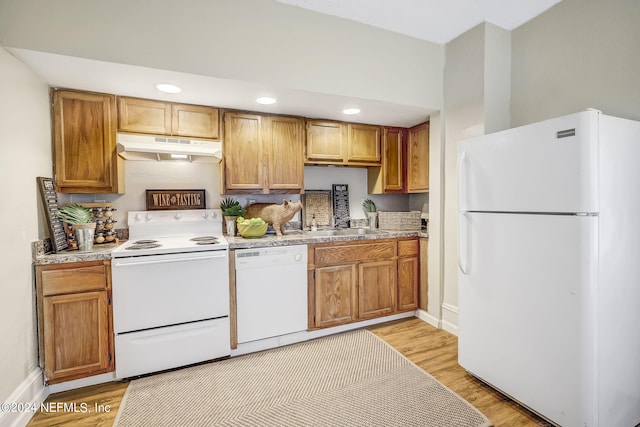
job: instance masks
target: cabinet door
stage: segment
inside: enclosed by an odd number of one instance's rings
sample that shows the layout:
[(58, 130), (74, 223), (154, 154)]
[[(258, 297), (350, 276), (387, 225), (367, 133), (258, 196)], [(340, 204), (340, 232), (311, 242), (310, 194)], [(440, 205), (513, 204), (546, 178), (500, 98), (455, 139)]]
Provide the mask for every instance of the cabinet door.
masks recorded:
[(67, 91), (53, 91), (53, 113), (55, 172), (55, 179), (58, 192), (69, 193), (116, 193), (124, 191), (122, 173), (122, 163), (116, 153), (116, 110), (115, 97), (107, 94)]
[(398, 311), (404, 311), (415, 310), (418, 306), (418, 291), (419, 269), (419, 261), (418, 257), (398, 258), (398, 302), (397, 307)]
[(404, 162), (405, 152), (404, 142), (405, 132), (403, 129), (393, 128), (385, 128), (383, 132), (383, 153), (382, 166), (383, 192), (402, 192), (404, 188), (405, 160)]
[(225, 118), (224, 156), (225, 164), (224, 168), (225, 184), (226, 190), (246, 192), (262, 192), (265, 187), (265, 171), (261, 133), (261, 116), (248, 114), (234, 113), (226, 113)]
[(419, 265), (419, 307), (427, 312), (428, 308), (428, 238), (420, 238), (419, 249), (420, 258)]
[(358, 265), (358, 319), (374, 318), (394, 313), (396, 304), (396, 266), (395, 261), (385, 260), (381, 261), (362, 263)]
[(409, 132), (407, 170), (407, 192), (414, 193), (428, 192), (429, 188), (429, 124), (426, 123), (410, 129)]
[(48, 382), (58, 382), (62, 380), (69, 380), (96, 374), (107, 372), (112, 369), (112, 362), (110, 352), (110, 341), (107, 291), (96, 291), (47, 297), (43, 298), (45, 375)]
[(349, 323), (357, 320), (357, 297), (356, 290), (357, 280), (356, 265), (345, 265), (343, 266), (321, 267), (315, 269), (315, 327), (326, 327)]
[(326, 164), (335, 163), (342, 163), (344, 160), (344, 149), (347, 139), (347, 130), (344, 124), (336, 122), (312, 121), (307, 121), (306, 162), (319, 161)]
[(183, 104), (171, 104), (171, 115), (172, 119), (171, 134), (175, 136), (214, 139), (219, 139), (219, 110), (215, 108), (203, 106)]
[(267, 187), (270, 192), (300, 193), (304, 187), (303, 127), (301, 119), (289, 117), (263, 117), (264, 125), (263, 141), (265, 146), (267, 170)]
[(380, 164), (381, 160), (380, 139), (380, 127), (376, 126), (357, 124), (348, 124), (348, 140), (347, 161), (350, 163)]
[(142, 133), (158, 135), (171, 135), (171, 104), (165, 102), (143, 99), (123, 97), (118, 97), (118, 130), (122, 132)]

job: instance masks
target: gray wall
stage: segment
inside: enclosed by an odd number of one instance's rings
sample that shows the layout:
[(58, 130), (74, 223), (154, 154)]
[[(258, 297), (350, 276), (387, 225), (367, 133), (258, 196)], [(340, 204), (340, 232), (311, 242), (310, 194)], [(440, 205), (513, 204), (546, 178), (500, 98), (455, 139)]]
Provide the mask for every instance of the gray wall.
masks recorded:
[(600, 109), (606, 114), (626, 118), (640, 120), (640, 0), (564, 0), (545, 13), (518, 28), (512, 32), (512, 125), (517, 126), (583, 110), (590, 107)]

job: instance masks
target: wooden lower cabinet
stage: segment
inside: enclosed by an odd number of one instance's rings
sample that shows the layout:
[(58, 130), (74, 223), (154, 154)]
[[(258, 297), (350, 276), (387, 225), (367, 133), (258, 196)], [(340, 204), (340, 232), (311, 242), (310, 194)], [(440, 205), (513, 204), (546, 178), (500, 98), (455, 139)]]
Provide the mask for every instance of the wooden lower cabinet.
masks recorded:
[(83, 262), (36, 266), (36, 276), (40, 355), (40, 363), (45, 373), (45, 383), (52, 384), (114, 371), (110, 267), (110, 261)]
[(323, 328), (351, 322), (357, 320), (357, 297), (356, 292), (357, 274), (355, 265), (320, 267), (315, 270), (315, 319), (314, 326)]
[(418, 308), (419, 298), (419, 282), (420, 274), (419, 243), (416, 238), (411, 240), (402, 240), (398, 242), (399, 247), (398, 250), (399, 254), (398, 265), (398, 302), (397, 306), (399, 311), (414, 310)]
[(406, 239), (386, 239), (363, 241), (320, 243), (309, 245), (309, 282), (309, 329), (318, 329), (386, 316), (399, 312), (414, 310), (417, 306), (419, 260), (417, 253), (413, 254), (413, 246), (418, 247), (418, 242), (416, 238)]

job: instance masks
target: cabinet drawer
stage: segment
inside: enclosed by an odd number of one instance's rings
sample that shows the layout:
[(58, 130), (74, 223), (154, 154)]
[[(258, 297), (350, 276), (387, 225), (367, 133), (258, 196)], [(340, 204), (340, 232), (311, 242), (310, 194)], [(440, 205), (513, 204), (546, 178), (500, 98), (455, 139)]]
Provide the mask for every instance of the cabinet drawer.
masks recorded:
[(41, 271), (41, 277), (43, 296), (89, 291), (92, 290), (103, 290), (107, 288), (106, 272), (104, 264), (90, 266), (62, 269), (45, 269)]
[(398, 241), (398, 257), (418, 256), (419, 252), (419, 243), (417, 239), (412, 240), (402, 240)]
[(314, 254), (314, 263), (317, 265), (336, 265), (348, 263), (381, 259), (388, 259), (395, 256), (395, 242), (380, 242), (376, 243), (345, 245), (321, 247), (315, 249)]

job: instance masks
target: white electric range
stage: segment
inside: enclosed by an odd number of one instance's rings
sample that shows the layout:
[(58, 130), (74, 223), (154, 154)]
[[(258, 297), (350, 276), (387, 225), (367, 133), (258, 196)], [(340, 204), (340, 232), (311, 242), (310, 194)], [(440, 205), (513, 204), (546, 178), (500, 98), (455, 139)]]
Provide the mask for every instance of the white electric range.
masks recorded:
[(229, 292), (229, 254), (228, 243), (222, 235), (222, 212), (218, 209), (201, 210), (133, 211), (128, 212), (129, 240), (112, 251), (112, 282), (116, 364), (116, 378), (121, 379), (183, 366), (230, 355)]

